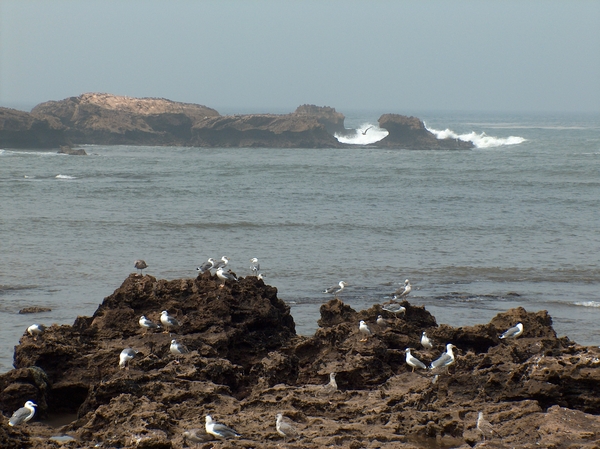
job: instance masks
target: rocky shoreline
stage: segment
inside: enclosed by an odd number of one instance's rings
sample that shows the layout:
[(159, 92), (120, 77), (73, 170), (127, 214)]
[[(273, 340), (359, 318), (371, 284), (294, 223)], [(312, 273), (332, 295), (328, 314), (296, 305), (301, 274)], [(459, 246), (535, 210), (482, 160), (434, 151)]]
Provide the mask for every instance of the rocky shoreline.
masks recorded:
[[(4, 448), (41, 448), (58, 446), (57, 436), (65, 447), (166, 448), (198, 447), (293, 448), (344, 447), (357, 448), (507, 448), (562, 447), (597, 448), (600, 437), (600, 348), (580, 346), (566, 337), (557, 338), (548, 312), (528, 312), (521, 307), (499, 314), (487, 324), (457, 328), (439, 324), (425, 308), (402, 301), (406, 314), (395, 317), (378, 304), (357, 312), (337, 298), (322, 305), (318, 329), (313, 336), (297, 336), (289, 307), (277, 297), (277, 290), (252, 276), (224, 283), (209, 272), (192, 279), (159, 280), (149, 275), (131, 274), (113, 294), (105, 298), (92, 317), (78, 317), (72, 326), (52, 324), (37, 339), (25, 333), (15, 348), (14, 370), (0, 376), (0, 446)], [(455, 345), (455, 363), (447, 370), (413, 370), (405, 362), (405, 348), (413, 348), (412, 354), (428, 364), (443, 352), (447, 342)], [(229, 440), (216, 440), (203, 432), (206, 414), (236, 429), (243, 436)], [(143, 330), (137, 323), (142, 314), (157, 323), (163, 309), (180, 321), (172, 336), (161, 330)], [(30, 399), (39, 406), (34, 420), (16, 427), (7, 426), (8, 416)], [(281, 412), (300, 432), (295, 438), (283, 438), (275, 428), (275, 416)], [(481, 411), (497, 433), (484, 439), (475, 426)], [(516, 339), (499, 339), (499, 334), (520, 321), (526, 330)], [(139, 351), (124, 370), (119, 367), (119, 353), (129, 347)], [(190, 354), (174, 355), (169, 351), (172, 338), (188, 347)], [(364, 341), (357, 325), (363, 319), (374, 333)], [(435, 343), (432, 349), (424, 349), (419, 340), (424, 330)], [(327, 386), (331, 373), (336, 372), (337, 390)], [(184, 438), (192, 429), (198, 429), (196, 440)], [(375, 324), (379, 314), (385, 318), (386, 324)]]
[[(98, 93), (88, 93), (75, 97), (42, 103), (33, 108), (30, 113), (0, 107), (0, 148), (52, 148), (62, 146), (91, 144), (106, 145), (170, 146), (263, 148), (344, 148), (357, 146), (340, 143), (335, 136), (350, 136), (358, 131), (344, 128), (345, 117), (333, 108), (310, 105), (299, 106), (294, 112), (287, 114), (254, 114), (222, 116), (216, 110), (202, 105), (178, 102), (157, 98), (135, 98)], [(425, 128), (423, 122), (416, 118), (395, 114), (384, 114), (379, 120), (379, 126), (388, 130), (390, 135), (369, 147), (408, 149), (473, 149), (472, 143), (451, 139), (439, 140)]]

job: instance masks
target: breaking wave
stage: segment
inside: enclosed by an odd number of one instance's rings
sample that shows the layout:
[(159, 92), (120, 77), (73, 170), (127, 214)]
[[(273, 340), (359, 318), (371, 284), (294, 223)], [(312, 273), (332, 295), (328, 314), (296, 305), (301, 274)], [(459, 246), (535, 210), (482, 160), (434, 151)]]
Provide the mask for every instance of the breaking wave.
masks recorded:
[(364, 123), (352, 132), (351, 128), (348, 134), (343, 135), (335, 134), (334, 136), (339, 142), (347, 144), (364, 145), (372, 144), (381, 140), (386, 137), (389, 133), (388, 131), (370, 123)]
[(510, 136), (505, 138), (489, 136), (484, 132), (480, 133), (472, 132), (463, 134), (459, 134), (449, 129), (441, 130), (430, 128), (425, 124), (426, 129), (435, 135), (439, 139), (455, 139), (472, 142), (476, 148), (491, 148), (510, 145), (517, 145), (527, 140), (525, 138), (516, 136)]
[(54, 177), (57, 179), (64, 179), (68, 180), (77, 179), (76, 177), (72, 176), (59, 174)]

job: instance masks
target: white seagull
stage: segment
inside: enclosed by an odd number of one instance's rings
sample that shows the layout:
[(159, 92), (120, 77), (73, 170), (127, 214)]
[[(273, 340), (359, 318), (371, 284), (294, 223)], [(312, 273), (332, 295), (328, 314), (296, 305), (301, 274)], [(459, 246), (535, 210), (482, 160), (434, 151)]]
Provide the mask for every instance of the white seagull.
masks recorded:
[(484, 442), (486, 439), (486, 437), (490, 437), (494, 435), (500, 436), (494, 429), (492, 425), (484, 418), (483, 412), (479, 412), (477, 421), (477, 425), (476, 427), (478, 431), (483, 436)]
[(455, 362), (455, 358), (452, 349), (457, 347), (452, 344), (448, 343), (446, 347), (446, 352), (442, 353), (440, 357), (432, 362), (429, 369), (434, 369), (442, 367), (447, 367), (451, 365)]
[(134, 262), (134, 266), (137, 270), (141, 270), (140, 271), (143, 276), (143, 269), (147, 268), (148, 266), (144, 260), (137, 260)]
[(515, 338), (519, 336), (523, 333), (524, 328), (522, 323), (517, 323), (516, 326), (512, 327), (507, 330), (501, 335), (498, 337), (501, 339), (511, 338)]
[(135, 356), (139, 351), (135, 350), (131, 348), (126, 348), (121, 351), (120, 356), (119, 367), (122, 369), (129, 369), (129, 363)]
[(215, 264), (214, 259), (210, 258), (205, 263), (195, 269), (200, 273), (198, 274), (203, 274), (208, 271), (209, 271), (213, 268)]
[(426, 365), (422, 362), (413, 356), (412, 356), (410, 347), (405, 350), (406, 358), (406, 363), (410, 366), (412, 367), (412, 371), (414, 372), (415, 368), (426, 369), (427, 369)]
[(31, 401), (27, 401), (24, 406), (15, 411), (9, 420), (9, 426), (15, 426), (27, 422), (32, 419), (35, 413), (35, 408), (38, 405)]
[(37, 337), (41, 335), (45, 330), (47, 328), (43, 325), (37, 324), (31, 324), (27, 329), (28, 334), (33, 337), (33, 340), (37, 340)]
[(323, 389), (327, 392), (332, 392), (337, 390), (338, 386), (336, 380), (336, 374), (337, 373), (334, 372), (330, 373), (330, 375), (329, 382), (323, 386)]
[(145, 329), (147, 331), (151, 329), (157, 329), (159, 326), (157, 324), (152, 321), (148, 319), (143, 315), (139, 318), (138, 322), (141, 328)]
[(298, 435), (298, 433), (294, 426), (288, 421), (283, 419), (283, 415), (280, 413), (276, 415), (276, 429), (279, 434), (286, 439), (289, 437), (294, 437)]
[(370, 329), (364, 320), (361, 320), (359, 324), (359, 330), (364, 336), (365, 337), (359, 341), (367, 341), (368, 337), (372, 335), (372, 333)]
[(260, 266), (259, 262), (257, 258), (252, 258), (253, 259), (250, 259), (251, 264), (252, 264), (250, 268), (254, 275), (258, 275), (260, 270)]
[(409, 295), (412, 289), (410, 282), (407, 278), (404, 282), (404, 285), (399, 288), (394, 294), (394, 295), (393, 299), (396, 300), (402, 298), (403, 298)]
[(383, 306), (382, 309), (383, 310), (393, 313), (396, 317), (397, 319), (398, 314), (404, 314), (404, 316), (406, 312), (406, 308), (396, 303), (391, 303)]
[(233, 273), (224, 271), (223, 267), (219, 267), (221, 268), (218, 268), (216, 273), (217, 275), (223, 282), (220, 287), (224, 287), (226, 281), (230, 280), (231, 281), (238, 281), (238, 279)]
[(423, 330), (422, 336), (420, 341), (422, 346), (427, 349), (431, 349), (433, 348), (433, 344), (432, 342), (426, 334), (425, 330), (424, 332)]
[(166, 310), (161, 312), (161, 317), (160, 319), (165, 328), (165, 333), (169, 332), (171, 327), (181, 326), (180, 325), (179, 321), (173, 317), (170, 316)]
[(234, 437), (241, 437), (241, 435), (233, 429), (223, 424), (214, 421), (210, 415), (206, 415), (205, 422), (206, 420), (205, 428), (207, 433), (216, 437), (220, 439), (228, 439)]
[(329, 294), (333, 294), (335, 296), (341, 292), (342, 292), (345, 287), (347, 283), (343, 281), (341, 281), (336, 285), (328, 288), (323, 291), (323, 293)]
[(215, 269), (223, 268), (228, 265), (229, 261), (229, 258), (225, 256), (222, 256), (221, 260), (215, 262), (214, 266), (212, 267)]
[(189, 351), (183, 344), (179, 343), (174, 339), (171, 342), (170, 347), (170, 351), (175, 357), (189, 353)]

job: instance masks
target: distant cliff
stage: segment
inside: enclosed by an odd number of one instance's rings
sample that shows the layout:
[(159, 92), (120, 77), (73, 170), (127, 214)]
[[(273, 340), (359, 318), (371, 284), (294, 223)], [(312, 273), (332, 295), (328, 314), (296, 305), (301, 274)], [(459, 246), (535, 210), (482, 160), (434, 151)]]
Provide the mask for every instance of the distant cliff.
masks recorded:
[(0, 148), (39, 148), (58, 147), (62, 145), (68, 145), (69, 141), (65, 132), (67, 128), (60, 121), (53, 117), (45, 116), (38, 116), (25, 112), (7, 108), (0, 108)]
[[(216, 110), (200, 105), (155, 98), (135, 98), (99, 93), (88, 93), (75, 97), (42, 103), (34, 108), (31, 113), (0, 108), (0, 147), (36, 147), (53, 148), (70, 144), (191, 146), (204, 147), (326, 148), (344, 148), (357, 146), (340, 143), (334, 135), (355, 135), (356, 130), (344, 128), (345, 117), (333, 108), (310, 105), (300, 105), (294, 112), (287, 114), (253, 114), (222, 116)], [(471, 149), (473, 144), (452, 139), (438, 140), (418, 118), (386, 113), (379, 120), (379, 126), (387, 130), (390, 134), (382, 140), (368, 146), (404, 149)]]

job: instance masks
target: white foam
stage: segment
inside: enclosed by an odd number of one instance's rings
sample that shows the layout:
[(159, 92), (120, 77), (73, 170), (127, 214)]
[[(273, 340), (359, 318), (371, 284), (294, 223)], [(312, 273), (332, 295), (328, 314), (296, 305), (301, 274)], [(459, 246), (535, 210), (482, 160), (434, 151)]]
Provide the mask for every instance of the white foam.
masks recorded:
[(600, 308), (600, 302), (596, 301), (585, 301), (581, 302), (575, 302), (574, 305), (586, 307), (589, 307)]
[(388, 131), (370, 123), (364, 123), (357, 128), (355, 134), (349, 135), (341, 135), (335, 134), (334, 137), (341, 143), (359, 145), (368, 145), (379, 141), (386, 137), (389, 133)]
[(505, 138), (489, 136), (484, 132), (480, 133), (479, 134), (473, 131), (469, 133), (459, 134), (447, 128), (444, 130), (437, 130), (429, 127), (425, 124), (426, 129), (435, 135), (439, 139), (455, 139), (472, 142), (476, 148), (490, 148), (511, 145), (517, 145), (527, 140), (525, 138), (516, 136), (510, 136)]
[(77, 179), (76, 177), (72, 176), (59, 174), (54, 177), (57, 179), (67, 179), (65, 180)]

